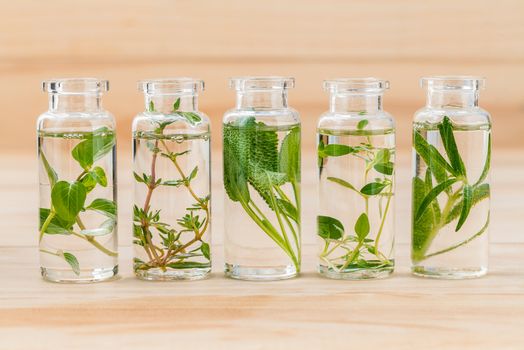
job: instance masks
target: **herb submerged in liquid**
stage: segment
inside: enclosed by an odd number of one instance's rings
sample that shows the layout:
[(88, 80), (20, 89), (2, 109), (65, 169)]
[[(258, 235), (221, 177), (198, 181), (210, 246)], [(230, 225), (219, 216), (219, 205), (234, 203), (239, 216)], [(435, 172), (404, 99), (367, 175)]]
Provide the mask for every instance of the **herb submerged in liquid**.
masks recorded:
[[(187, 120), (191, 124), (195, 124), (201, 121), (201, 117), (197, 113), (179, 111), (180, 98), (173, 104), (173, 111), (165, 121), (157, 121), (157, 126), (152, 134), (148, 135), (147, 148), (153, 153), (150, 168), (150, 174), (134, 174), (135, 181), (147, 187), (147, 193), (144, 203), (140, 205), (135, 204), (133, 209), (134, 217), (133, 233), (134, 237), (134, 244), (143, 248), (148, 257), (148, 261), (143, 261), (138, 258), (133, 259), (135, 272), (158, 268), (165, 272), (169, 269), (207, 269), (211, 267), (210, 245), (203, 238), (210, 225), (210, 194), (201, 197), (196, 194), (191, 184), (198, 174), (198, 166), (194, 167), (187, 175), (180, 164), (180, 158), (188, 155), (192, 150), (177, 153), (171, 151), (166, 141), (165, 128), (180, 118)], [(184, 187), (195, 202), (186, 209), (185, 215), (177, 219), (178, 228), (161, 221), (161, 209), (156, 210), (152, 208), (151, 200), (155, 190), (161, 186), (168, 187)], [(163, 157), (169, 160), (179, 176), (177, 179), (162, 179), (157, 177), (157, 162), (158, 156)], [(154, 242), (154, 232), (158, 235), (161, 247)], [(153, 101), (149, 106), (149, 112), (155, 112)], [(204, 259), (206, 262), (196, 261)], [(187, 238), (188, 234), (192, 238)]]
[[(296, 125), (291, 127), (283, 139), (279, 150), (279, 139), (276, 127), (270, 127), (261, 122), (257, 122), (255, 117), (248, 116), (232, 123), (225, 124), (223, 129), (224, 165), (224, 184), (227, 195), (231, 201), (239, 203), (252, 220), (272, 240), (281, 248), (294, 264), (297, 274), (300, 270), (301, 256), (300, 218), (300, 126)], [(258, 195), (275, 215), (273, 222), (263, 212), (257, 205), (254, 199)], [(285, 184), (290, 184), (293, 191), (293, 200), (282, 190)]]
[[(317, 233), (324, 243), (323, 248), (319, 256), (322, 264), (326, 264), (329, 270), (338, 273), (352, 272), (358, 270), (375, 270), (394, 267), (394, 261), (388, 257), (389, 253), (383, 253), (379, 248), (393, 197), (394, 149), (374, 146), (372, 140), (372, 136), (382, 136), (365, 129), (369, 122), (366, 118), (357, 123), (357, 129), (353, 132), (351, 137), (359, 136), (366, 137), (366, 142), (362, 142), (356, 146), (336, 143), (325, 144), (323, 139), (332, 135), (326, 130), (319, 130), (320, 139), (318, 146), (318, 162), (320, 174), (325, 171), (324, 167), (328, 158), (349, 156), (359, 162), (363, 162), (362, 186), (356, 186), (344, 179), (338, 177), (328, 176), (326, 180), (341, 186), (349, 191), (363, 202), (364, 211), (358, 216), (352, 228), (354, 233), (350, 234), (338, 218), (322, 215), (317, 216)], [(376, 218), (374, 213), (370, 212), (370, 199), (377, 199), (378, 208)], [(370, 181), (369, 177), (372, 170), (379, 176)]]
[[(412, 258), (415, 263), (420, 262), (431, 257), (446, 253), (467, 244), (484, 233), (488, 227), (490, 216), (488, 211), (484, 224), (480, 230), (464, 240), (448, 247), (434, 252), (428, 253), (430, 247), (440, 230), (456, 220), (454, 231), (458, 233), (466, 222), (472, 208), (477, 204), (490, 196), (490, 187), (488, 183), (484, 183), (489, 173), (491, 154), (491, 133), (488, 137), (487, 153), (482, 172), (477, 180), (472, 183), (468, 180), (467, 171), (456, 144), (453, 125), (449, 117), (445, 116), (437, 126), (446, 157), (442, 154), (424, 138), (421, 132), (428, 129), (414, 129), (413, 142), (416, 153), (424, 162), (427, 168), (424, 178), (414, 176), (413, 183), (412, 232)], [(446, 199), (439, 203), (438, 197)]]
[[(116, 225), (117, 207), (114, 201), (103, 198), (96, 198), (90, 204), (86, 203), (87, 197), (97, 186), (108, 187), (108, 181), (105, 170), (101, 167), (94, 164), (114, 150), (115, 142), (115, 133), (106, 127), (102, 127), (92, 132), (81, 134), (82, 140), (71, 150), (71, 156), (83, 169), (73, 182), (59, 180), (59, 176), (47, 159), (41, 147), (38, 153), (47, 175), (51, 189), (51, 202), (49, 208), (40, 208), (39, 242), (42, 242), (45, 235), (68, 235), (87, 242), (104, 254), (113, 257), (117, 257), (118, 253), (105, 247), (98, 241), (97, 237), (113, 234)], [(58, 257), (66, 261), (76, 275), (80, 275), (81, 263), (73, 253), (62, 250), (51, 250), (47, 248), (43, 248), (41, 244), (40, 252)], [(86, 228), (82, 220), (83, 213), (88, 211), (95, 212), (106, 218), (98, 228)], [(40, 137), (66, 137), (59, 134), (54, 135), (41, 134)]]

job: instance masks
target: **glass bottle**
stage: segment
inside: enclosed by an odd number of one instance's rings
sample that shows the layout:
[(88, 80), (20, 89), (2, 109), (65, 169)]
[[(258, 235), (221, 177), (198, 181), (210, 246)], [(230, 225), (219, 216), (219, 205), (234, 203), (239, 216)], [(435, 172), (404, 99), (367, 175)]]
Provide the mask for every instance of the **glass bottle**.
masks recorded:
[(116, 141), (114, 117), (101, 106), (101, 95), (108, 91), (108, 81), (89, 78), (51, 80), (43, 82), (43, 89), (49, 93), (49, 110), (40, 116), (37, 123), (38, 142), (40, 207), (39, 212), (39, 243), (41, 270), (43, 278), (50, 281), (76, 283), (103, 281), (111, 278), (118, 273), (116, 182)]
[(389, 88), (389, 82), (373, 78), (348, 78), (324, 81), (324, 89), (330, 93), (330, 109), (320, 117), (317, 130), (317, 143), (319, 186), (319, 214), (317, 218), (317, 233), (320, 246), (318, 269), (321, 275), (335, 279), (363, 279), (387, 277), (394, 271), (394, 255), (395, 213), (394, 204), (395, 124), (392, 116), (382, 109), (383, 92)]
[(226, 112), (223, 121), (223, 150), (225, 197), (225, 274), (232, 278), (250, 280), (276, 280), (294, 277), (299, 273), (301, 260), (300, 211), (300, 121), (298, 112), (288, 106), (286, 89), (294, 87), (294, 79), (283, 77), (241, 77), (230, 79), (230, 85), (236, 92), (236, 107)]
[(478, 277), (487, 273), (488, 257), (488, 229), (490, 213), (490, 196), (489, 173), (491, 153), (491, 122), (489, 113), (477, 106), (479, 90), (484, 84), (484, 79), (476, 77), (450, 76), (423, 78), (420, 83), (427, 89), (427, 105), (415, 113), (413, 127), (413, 138), (414, 158), (412, 204), (412, 270), (415, 275), (427, 277), (456, 279)]
[(211, 271), (210, 243), (211, 239), (210, 154), (210, 123), (208, 117), (198, 110), (198, 93), (204, 89), (204, 81), (189, 78), (175, 78), (140, 81), (138, 86), (145, 94), (145, 110), (136, 116), (133, 123), (134, 199), (133, 215), (134, 271), (138, 278), (146, 280), (193, 280), (205, 278)]

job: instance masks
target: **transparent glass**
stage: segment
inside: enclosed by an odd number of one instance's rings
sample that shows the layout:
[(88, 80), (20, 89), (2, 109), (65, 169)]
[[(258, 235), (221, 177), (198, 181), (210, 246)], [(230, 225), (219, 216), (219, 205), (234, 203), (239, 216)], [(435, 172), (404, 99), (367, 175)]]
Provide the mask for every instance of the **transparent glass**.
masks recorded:
[(476, 77), (434, 77), (421, 79), (422, 84), (427, 90), (427, 105), (415, 113), (413, 128), (414, 161), (412, 203), (412, 270), (415, 275), (426, 277), (456, 279), (479, 277), (487, 273), (488, 263), (488, 230), (490, 214), (490, 196), (489, 173), (491, 154), (491, 124), (490, 115), (478, 106), (478, 94), (484, 83), (484, 79)]
[(301, 259), (300, 213), (300, 138), (301, 134), (299, 113), (287, 106), (287, 89), (294, 86), (294, 79), (281, 77), (243, 77), (231, 79), (230, 86), (236, 90), (237, 98), (236, 107), (226, 112), (223, 121), (223, 150), (225, 197), (225, 274), (232, 278), (250, 280), (273, 280), (290, 278), (299, 274)]
[(77, 79), (61, 79), (43, 82), (43, 90), (49, 93), (49, 110), (40, 116), (37, 123), (39, 166), (39, 244), (41, 272), (44, 279), (55, 282), (84, 283), (108, 280), (118, 273), (117, 232), (116, 176), (116, 149), (115, 122), (113, 116), (102, 108), (101, 95), (108, 90), (108, 81), (89, 78)]
[(198, 110), (198, 93), (203, 90), (204, 85), (203, 81), (187, 78), (176, 78), (141, 81), (138, 86), (145, 94), (145, 111), (137, 115), (133, 122), (133, 148), (134, 192), (133, 220), (134, 272), (138, 278), (146, 280), (192, 280), (205, 278), (211, 271), (210, 241), (211, 237), (210, 152), (210, 123), (208, 117)]
[(395, 136), (395, 124), (393, 118), (382, 109), (383, 92), (389, 87), (389, 82), (373, 78), (348, 78), (324, 81), (324, 89), (330, 93), (330, 109), (320, 117), (317, 130), (317, 142), (319, 193), (319, 212), (317, 218), (317, 233), (319, 244), (319, 256), (318, 269), (321, 275), (335, 279), (366, 279), (387, 277), (394, 271), (394, 258), (395, 214), (394, 202)]

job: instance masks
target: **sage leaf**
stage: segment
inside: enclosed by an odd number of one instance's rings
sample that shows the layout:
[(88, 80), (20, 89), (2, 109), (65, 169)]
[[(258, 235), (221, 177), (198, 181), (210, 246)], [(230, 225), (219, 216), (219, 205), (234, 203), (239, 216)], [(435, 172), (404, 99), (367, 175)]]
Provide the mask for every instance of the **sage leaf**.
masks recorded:
[(468, 216), (472, 206), (473, 202), (473, 188), (471, 185), (465, 184), (463, 188), (462, 195), (463, 196), (461, 213), (456, 227), (455, 232), (459, 231), (465, 222)]
[(357, 220), (354, 228), (357, 235), (360, 241), (364, 241), (370, 231), (370, 228), (369, 219), (366, 213), (362, 213)]
[(77, 259), (73, 254), (66, 252), (65, 253), (64, 251), (63, 256), (65, 260), (71, 267), (73, 271), (76, 275), (80, 275), (80, 268), (79, 263)]
[(424, 212), (428, 207), (438, 196), (441, 193), (454, 184), (458, 180), (456, 178), (452, 178), (445, 181), (439, 184), (430, 190), (426, 195), (420, 204), (416, 212), (415, 221), (419, 220)]
[(343, 236), (344, 232), (344, 227), (342, 223), (337, 219), (332, 217), (326, 216), (317, 216), (317, 234), (321, 237), (325, 239), (329, 239), (338, 240)]
[(86, 207), (86, 210), (92, 210), (100, 213), (110, 218), (115, 219), (116, 219), (117, 208), (115, 202), (113, 201), (101, 198), (96, 198), (98, 199), (93, 200), (93, 202)]
[(379, 182), (373, 182), (365, 185), (360, 191), (363, 194), (370, 196), (379, 194), (387, 185), (387, 184)]
[(282, 145), (279, 152), (279, 168), (280, 172), (285, 173), (290, 181), (294, 183), (300, 181), (300, 173), (301, 141), (300, 128), (296, 127), (291, 129), (282, 142)]
[(463, 162), (458, 150), (455, 140), (453, 132), (453, 126), (448, 116), (444, 116), (443, 120), (438, 126), (441, 138), (447, 155), (452, 167), (457, 175), (461, 175), (466, 176), (466, 170)]
[(63, 220), (70, 222), (74, 222), (78, 214), (84, 206), (86, 198), (86, 188), (79, 182), (58, 181), (53, 187), (51, 193), (52, 204), (58, 216)]

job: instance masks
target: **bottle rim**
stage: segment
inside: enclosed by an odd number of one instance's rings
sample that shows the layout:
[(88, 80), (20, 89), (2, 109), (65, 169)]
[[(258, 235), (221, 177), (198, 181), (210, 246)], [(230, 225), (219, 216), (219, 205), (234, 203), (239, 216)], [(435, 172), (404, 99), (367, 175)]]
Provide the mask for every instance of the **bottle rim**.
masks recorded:
[(336, 78), (332, 79), (324, 80), (323, 85), (324, 91), (335, 93), (380, 93), (390, 88), (390, 84), (389, 81), (373, 77), (366, 77), (360, 78), (349, 77), (345, 78)]
[(42, 82), (42, 90), (49, 93), (70, 94), (100, 94), (109, 91), (109, 80), (87, 77), (83, 78), (58, 78), (46, 80)]
[(238, 77), (231, 77), (229, 80), (229, 87), (237, 91), (252, 90), (282, 90), (296, 87), (295, 86), (295, 77), (277, 76), (240, 76)]
[(205, 89), (205, 84), (203, 80), (187, 77), (177, 77), (173, 78), (164, 78), (146, 79), (138, 81), (138, 90), (150, 95), (157, 94), (195, 94)]
[(458, 90), (475, 91), (480, 90), (485, 88), (486, 78), (479, 76), (457, 75), (456, 76), (450, 75), (445, 75), (441, 76), (436, 76), (422, 77), (420, 80), (420, 86), (427, 89), (440, 90)]

